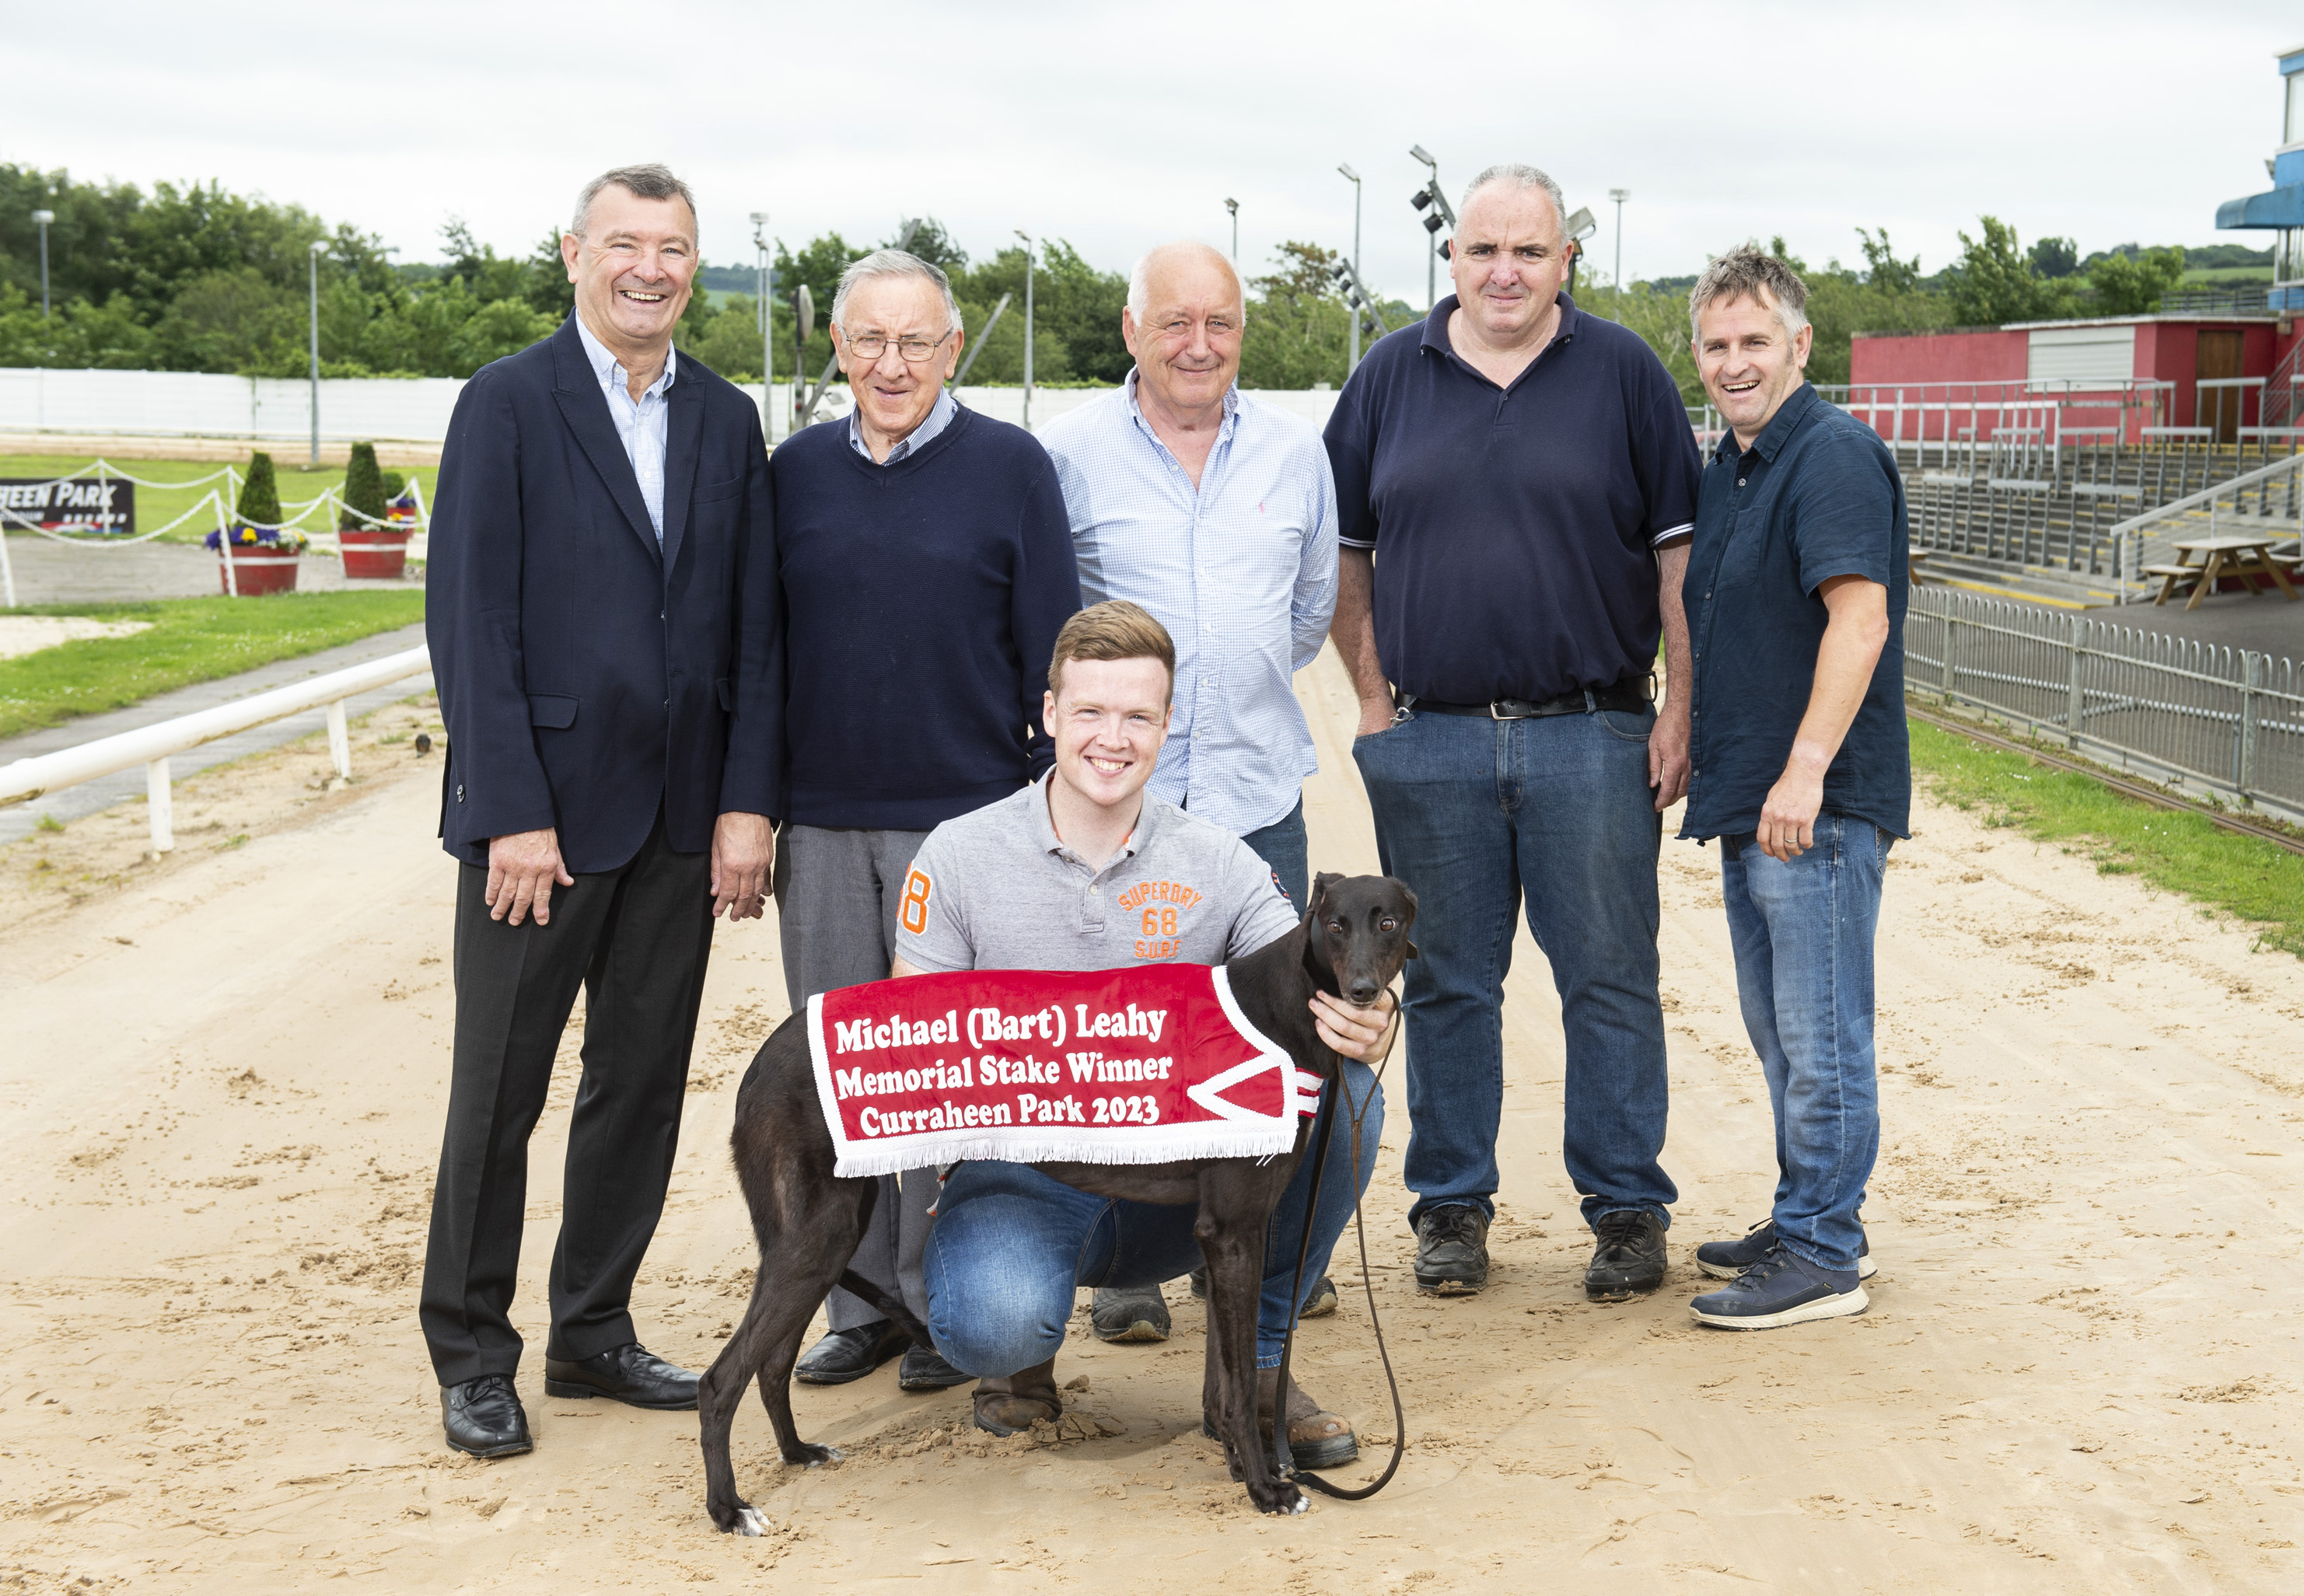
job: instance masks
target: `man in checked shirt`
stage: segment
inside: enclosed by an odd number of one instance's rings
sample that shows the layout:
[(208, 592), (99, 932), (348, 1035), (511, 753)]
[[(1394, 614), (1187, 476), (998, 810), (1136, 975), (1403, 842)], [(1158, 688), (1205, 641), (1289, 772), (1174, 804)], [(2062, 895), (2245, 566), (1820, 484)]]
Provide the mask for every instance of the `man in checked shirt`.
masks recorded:
[[(1236, 388), (1245, 312), (1243, 284), (1228, 259), (1204, 244), (1183, 242), (1156, 247), (1135, 265), (1121, 330), (1137, 366), (1116, 392), (1059, 417), (1037, 435), (1054, 460), (1071, 521), (1085, 606), (1118, 598), (1139, 604), (1167, 628), (1177, 650), (1173, 728), (1148, 790), (1240, 836), (1300, 910), (1309, 881), (1301, 781), (1318, 768), (1313, 742), (1291, 679), (1317, 655), (1326, 636), (1336, 596), (1338, 547), (1332, 470), (1320, 435), (1309, 423), (1244, 396)], [(1171, 1321), (1159, 1287), (1098, 1289), (1091, 1318), (1095, 1335), (1106, 1341), (1163, 1341)], [(1333, 1312), (1335, 1297), (1320, 1259), (1307, 1312)]]

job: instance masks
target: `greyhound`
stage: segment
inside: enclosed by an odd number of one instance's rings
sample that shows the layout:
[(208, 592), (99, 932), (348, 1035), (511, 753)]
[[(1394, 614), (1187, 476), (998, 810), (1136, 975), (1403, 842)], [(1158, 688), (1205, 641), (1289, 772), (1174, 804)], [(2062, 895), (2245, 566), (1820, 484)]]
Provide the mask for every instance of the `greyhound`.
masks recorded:
[[(739, 1089), (731, 1147), (760, 1253), (755, 1284), (744, 1319), (699, 1384), (699, 1425), (710, 1516), (721, 1531), (762, 1535), (767, 1521), (738, 1494), (729, 1451), (732, 1423), (745, 1384), (756, 1379), (785, 1462), (811, 1467), (840, 1455), (797, 1436), (788, 1380), (809, 1321), (835, 1283), (873, 1303), (926, 1347), (929, 1335), (903, 1305), (844, 1267), (867, 1227), (878, 1190), (876, 1179), (836, 1178), (834, 1150), (814, 1081), (803, 1015), (794, 1014), (760, 1047)], [(1294, 1482), (1278, 1478), (1259, 1438), (1255, 1347), (1262, 1266), (1270, 1217), (1305, 1153), (1312, 1130), (1306, 1120), (1290, 1153), (1266, 1162), (1242, 1157), (1134, 1166), (1049, 1161), (1036, 1168), (1083, 1191), (1116, 1199), (1199, 1207), (1194, 1229), (1208, 1267), (1208, 1334), (1203, 1414), (1256, 1507), (1266, 1513), (1300, 1513), (1308, 1503)], [(1319, 1039), (1309, 1004), (1316, 989), (1362, 1008), (1375, 1002), (1415, 950), (1408, 936), (1417, 911), (1414, 895), (1394, 878), (1318, 875), (1304, 917), (1292, 933), (1226, 967), (1232, 992), (1249, 1022), (1326, 1084), (1338, 1080), (1338, 1059)]]

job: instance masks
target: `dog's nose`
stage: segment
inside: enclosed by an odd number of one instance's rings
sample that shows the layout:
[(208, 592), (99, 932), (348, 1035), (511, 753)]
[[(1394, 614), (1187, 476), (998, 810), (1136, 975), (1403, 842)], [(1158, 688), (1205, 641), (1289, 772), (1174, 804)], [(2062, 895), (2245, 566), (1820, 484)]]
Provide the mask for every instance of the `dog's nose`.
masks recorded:
[(1381, 989), (1373, 982), (1361, 981), (1351, 984), (1349, 993), (1351, 1002), (1357, 1006), (1365, 1007), (1372, 1003)]

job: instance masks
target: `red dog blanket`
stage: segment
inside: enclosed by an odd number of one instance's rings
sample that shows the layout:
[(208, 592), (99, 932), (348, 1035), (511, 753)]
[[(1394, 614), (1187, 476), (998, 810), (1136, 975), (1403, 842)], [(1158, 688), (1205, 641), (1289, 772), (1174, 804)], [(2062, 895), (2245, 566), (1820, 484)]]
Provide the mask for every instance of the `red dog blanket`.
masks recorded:
[(818, 1093), (843, 1178), (973, 1160), (1136, 1163), (1281, 1154), (1293, 1147), (1300, 1117), (1315, 1111), (1320, 1082), (1254, 1027), (1239, 1009), (1222, 967), (1143, 966), (1096, 973), (982, 970), (894, 979), (817, 995), (809, 999), (809, 1036)]

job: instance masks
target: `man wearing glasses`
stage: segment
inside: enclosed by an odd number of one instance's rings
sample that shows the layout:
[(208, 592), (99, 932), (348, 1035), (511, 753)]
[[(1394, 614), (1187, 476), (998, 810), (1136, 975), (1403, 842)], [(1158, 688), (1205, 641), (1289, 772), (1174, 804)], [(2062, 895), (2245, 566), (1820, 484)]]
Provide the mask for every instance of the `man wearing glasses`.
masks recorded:
[[(1069, 523), (1053, 461), (1027, 432), (959, 408), (945, 390), (965, 338), (944, 273), (905, 251), (880, 250), (849, 266), (833, 301), (830, 331), (856, 406), (849, 420), (809, 426), (775, 449), (768, 469), (783, 594), (785, 789), (774, 878), (787, 994), (795, 1010), (812, 994), (888, 977), (900, 928), (924, 922), (925, 905), (904, 900), (906, 876), (919, 846), (936, 825), (1019, 791), (1047, 771), (1055, 756), (1040, 705), (1056, 635), (1081, 602)], [(929, 1307), (919, 1264), (936, 1182), (928, 1169), (889, 1178), (851, 1266), (926, 1318)], [(794, 1374), (806, 1383), (839, 1384), (866, 1376), (907, 1346), (905, 1335), (853, 1295), (835, 1288), (826, 1304), (830, 1332), (800, 1359)], [(898, 1382), (906, 1389), (938, 1389), (970, 1379), (924, 1348), (905, 1350)]]
[[(1170, 736), (1149, 790), (1243, 840), (1300, 914), (1309, 872), (1301, 784), (1319, 765), (1305, 716), (1292, 691), (1292, 673), (1311, 663), (1325, 641), (1335, 599), (1338, 552), (1334, 480), (1320, 435), (1309, 423), (1244, 396), (1236, 389), (1245, 317), (1243, 285), (1229, 260), (1206, 244), (1182, 241), (1153, 249), (1134, 266), (1121, 331), (1136, 366), (1119, 390), (1057, 418), (1042, 433), (1063, 484), (1086, 603), (1130, 600), (1155, 615), (1174, 641), (1176, 665)], [(1172, 1322), (1159, 1285), (1098, 1289), (1091, 1318), (1094, 1333), (1105, 1341), (1164, 1341)], [(1319, 1258), (1307, 1313), (1334, 1311), (1334, 1293)]]

